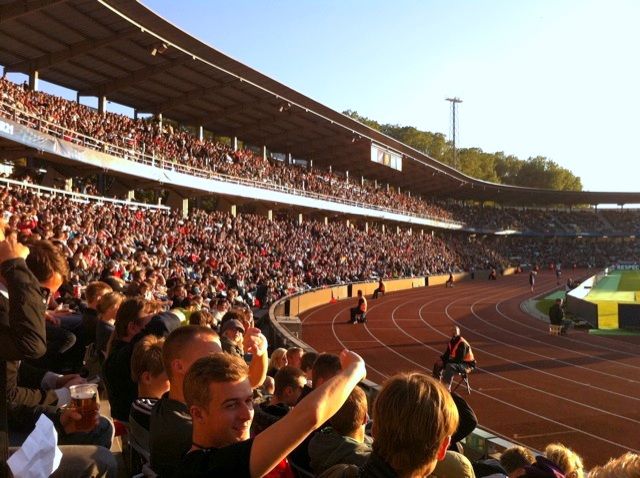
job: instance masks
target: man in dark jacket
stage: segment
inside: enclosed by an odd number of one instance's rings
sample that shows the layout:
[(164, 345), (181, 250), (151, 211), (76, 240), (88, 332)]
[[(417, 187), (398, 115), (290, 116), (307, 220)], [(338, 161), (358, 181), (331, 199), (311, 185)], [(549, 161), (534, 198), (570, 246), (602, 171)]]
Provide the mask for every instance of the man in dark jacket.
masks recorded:
[(551, 326), (552, 325), (562, 326), (561, 333), (566, 335), (567, 325), (564, 319), (564, 312), (562, 306), (562, 298), (557, 298), (550, 308), (548, 313)]
[(366, 394), (360, 387), (356, 387), (343, 405), (329, 421), (329, 426), (325, 427), (313, 436), (308, 447), (311, 467), (316, 475), (337, 464), (351, 464), (360, 466), (366, 463), (371, 453), (372, 439), (365, 435), (365, 426), (368, 420), (368, 407)]
[(263, 403), (254, 408), (255, 413), (252, 425), (252, 433), (258, 434), (276, 422), (288, 413), (298, 401), (306, 381), (305, 375), (300, 369), (290, 366), (285, 366), (278, 371), (274, 379), (275, 383), (275, 388), (273, 398), (267, 403)]
[[(6, 361), (6, 389), (9, 413), (10, 441), (17, 445), (30, 433), (39, 417), (44, 412), (54, 421), (59, 433), (59, 442), (63, 444), (90, 444), (101, 445), (109, 448), (111, 444), (112, 428), (109, 422), (103, 419), (93, 431), (88, 433), (71, 432), (76, 429), (69, 422), (63, 423), (60, 418), (68, 419), (68, 414), (57, 415), (56, 411), (70, 401), (69, 386), (85, 382), (76, 374), (60, 375), (34, 367), (17, 360)], [(30, 250), (25, 248), (22, 255), (2, 262), (0, 269), (6, 290), (0, 297), (0, 324), (5, 326), (17, 320), (33, 325), (35, 331), (44, 326), (44, 312), (49, 294), (55, 293), (68, 275), (68, 267), (65, 258), (53, 244), (47, 241), (38, 241), (30, 244)], [(19, 249), (18, 244), (13, 244), (14, 249)], [(0, 332), (0, 337), (5, 338), (5, 334)]]

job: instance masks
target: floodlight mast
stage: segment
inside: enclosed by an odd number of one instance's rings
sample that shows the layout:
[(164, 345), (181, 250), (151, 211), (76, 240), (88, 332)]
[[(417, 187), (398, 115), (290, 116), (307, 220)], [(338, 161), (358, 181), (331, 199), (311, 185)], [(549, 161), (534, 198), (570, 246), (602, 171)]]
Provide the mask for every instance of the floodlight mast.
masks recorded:
[(456, 139), (456, 114), (457, 104), (462, 102), (461, 98), (455, 97), (450, 98), (446, 98), (445, 100), (451, 103), (452, 115), (452, 132), (453, 154), (453, 164), (454, 168), (459, 169), (457, 160)]

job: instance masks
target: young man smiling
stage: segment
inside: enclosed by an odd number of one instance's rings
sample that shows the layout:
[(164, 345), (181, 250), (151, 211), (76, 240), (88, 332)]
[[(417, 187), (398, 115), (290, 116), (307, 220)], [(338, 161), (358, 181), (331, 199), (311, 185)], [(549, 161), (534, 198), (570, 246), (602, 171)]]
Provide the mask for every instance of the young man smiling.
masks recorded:
[(252, 390), (249, 382), (247, 366), (242, 360), (227, 354), (216, 354), (200, 359), (193, 364), (184, 380), (184, 395), (193, 419), (193, 445), (180, 466), (180, 475), (186, 477), (225, 476), (258, 478), (267, 473), (285, 458), (306, 436), (332, 416), (342, 405), (358, 382), (365, 377), (365, 363), (357, 354), (345, 350), (341, 353), (342, 371), (313, 391), (280, 420), (255, 437), (250, 439), (250, 427), (254, 416)]

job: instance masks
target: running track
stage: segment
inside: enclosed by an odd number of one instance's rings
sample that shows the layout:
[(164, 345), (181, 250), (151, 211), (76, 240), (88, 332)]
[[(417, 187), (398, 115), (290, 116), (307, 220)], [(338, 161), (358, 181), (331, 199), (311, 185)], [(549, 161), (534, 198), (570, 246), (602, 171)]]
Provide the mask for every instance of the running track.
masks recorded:
[[(349, 308), (355, 306), (355, 299), (318, 307), (302, 315), (303, 327), (302, 339), (318, 351), (337, 352), (345, 347), (358, 352), (367, 362), (368, 379), (378, 383), (398, 371), (418, 370), (429, 374), (435, 360), (443, 351), (450, 336), (452, 323), (460, 325), (463, 335), (472, 345), (479, 366), (470, 376), (472, 393), (461, 392), (476, 412), (481, 427), (510, 440), (540, 450), (555, 440), (573, 448), (583, 456), (587, 467), (602, 464), (610, 457), (618, 456), (627, 451), (640, 452), (640, 337), (614, 339), (572, 330), (569, 336), (549, 336), (547, 324), (525, 313), (520, 304), (533, 296), (529, 290), (527, 274), (502, 277), (497, 281), (466, 281), (448, 289), (443, 286), (417, 289), (390, 294), (378, 300), (369, 300), (368, 324), (348, 325)], [(548, 272), (538, 274), (535, 295), (550, 292), (556, 288), (555, 276)]]

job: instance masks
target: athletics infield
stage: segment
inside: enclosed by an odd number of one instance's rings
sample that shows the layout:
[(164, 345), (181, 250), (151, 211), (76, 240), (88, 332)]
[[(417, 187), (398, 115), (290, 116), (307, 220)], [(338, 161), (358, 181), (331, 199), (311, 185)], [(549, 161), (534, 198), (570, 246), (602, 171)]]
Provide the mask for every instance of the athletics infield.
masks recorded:
[(535, 293), (530, 293), (527, 274), (502, 277), (495, 281), (469, 281), (457, 283), (454, 288), (430, 287), (389, 294), (377, 300), (369, 300), (368, 324), (348, 325), (349, 308), (355, 306), (355, 298), (318, 307), (301, 315), (303, 340), (318, 351), (337, 352), (345, 347), (362, 355), (367, 362), (369, 379), (377, 383), (399, 371), (417, 370), (430, 374), (434, 361), (443, 351), (449, 338), (452, 324), (460, 325), (463, 335), (472, 345), (479, 367), (470, 376), (472, 394), (458, 390), (475, 410), (480, 427), (509, 440), (541, 451), (550, 442), (558, 441), (573, 448), (582, 455), (588, 468), (628, 451), (640, 452), (640, 336), (597, 336), (573, 329), (568, 336), (549, 336), (547, 324), (523, 311), (521, 304), (532, 297), (549, 295), (556, 287), (555, 275), (549, 271), (539, 274)]

